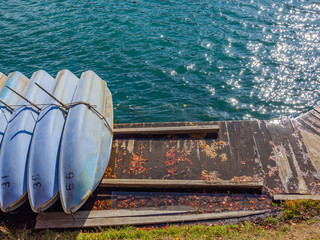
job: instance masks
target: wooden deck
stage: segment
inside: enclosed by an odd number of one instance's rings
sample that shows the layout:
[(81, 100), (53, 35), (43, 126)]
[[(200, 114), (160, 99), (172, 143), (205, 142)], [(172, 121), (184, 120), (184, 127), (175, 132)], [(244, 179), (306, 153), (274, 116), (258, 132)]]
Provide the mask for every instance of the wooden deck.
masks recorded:
[[(36, 228), (90, 227), (95, 226), (102, 226), (158, 224), (192, 221), (198, 221), (259, 215), (270, 212), (273, 208), (271, 195), (275, 201), (298, 199), (320, 199), (320, 108), (316, 108), (296, 118), (273, 121), (226, 121), (193, 123), (189, 122), (179, 123), (153, 123), (115, 124), (116, 129), (109, 166), (100, 185), (78, 214), (78, 220), (74, 221), (72, 217), (56, 212), (50, 212), (38, 215)], [(189, 134), (180, 134), (184, 126), (192, 126)], [(169, 134), (162, 129), (170, 129), (177, 126), (176, 134)], [(209, 128), (210, 132), (193, 133), (193, 130)], [(135, 128), (140, 134), (130, 132), (123, 134), (127, 128)], [(254, 189), (258, 194), (243, 194), (248, 189)], [(241, 194), (229, 194), (231, 189), (238, 189)], [(221, 194), (213, 191), (221, 189), (226, 193)]]
[(188, 123), (163, 123), (117, 124), (114, 128), (140, 128), (186, 126), (218, 125), (220, 129), (217, 133), (177, 135), (115, 135), (110, 165), (117, 179), (150, 179), (183, 180), (206, 180), (240, 182), (253, 181), (262, 181), (264, 185), (264, 191), (273, 194), (281, 194), (285, 193), (296, 194), (320, 194), (320, 110), (316, 108), (295, 119), (289, 119), (273, 121), (231, 121)]

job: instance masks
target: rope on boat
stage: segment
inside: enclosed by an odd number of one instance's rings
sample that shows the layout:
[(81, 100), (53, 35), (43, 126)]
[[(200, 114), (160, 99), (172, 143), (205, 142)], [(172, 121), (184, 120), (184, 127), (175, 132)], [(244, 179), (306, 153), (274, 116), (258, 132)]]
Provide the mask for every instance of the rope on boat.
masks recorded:
[(76, 217), (74, 216), (74, 212), (72, 207), (70, 210), (70, 212), (75, 222), (76, 221), (77, 221)]

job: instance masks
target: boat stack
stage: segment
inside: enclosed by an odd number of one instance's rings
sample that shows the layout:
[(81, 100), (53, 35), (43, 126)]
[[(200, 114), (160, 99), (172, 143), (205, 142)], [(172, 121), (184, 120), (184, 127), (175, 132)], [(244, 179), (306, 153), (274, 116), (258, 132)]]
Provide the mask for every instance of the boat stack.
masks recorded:
[(85, 202), (99, 184), (107, 167), (110, 157), (113, 135), (113, 110), (112, 95), (105, 82), (92, 71), (83, 72), (80, 79), (68, 70), (63, 70), (58, 73), (55, 79), (43, 70), (34, 73), (30, 79), (19, 72), (10, 73), (7, 77), (0, 72), (0, 186), (0, 207), (2, 211), (9, 212), (16, 209), (29, 199), (30, 206), (34, 212), (38, 213), (46, 210), (60, 197), (61, 203), (65, 213), (71, 214), (77, 211)]

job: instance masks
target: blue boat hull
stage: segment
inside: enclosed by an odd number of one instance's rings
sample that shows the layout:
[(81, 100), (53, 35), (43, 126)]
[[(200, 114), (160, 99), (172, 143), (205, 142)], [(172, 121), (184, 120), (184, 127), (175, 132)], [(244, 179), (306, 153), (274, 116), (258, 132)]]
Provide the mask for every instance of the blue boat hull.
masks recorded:
[[(0, 97), (6, 104), (11, 105), (15, 105), (19, 102), (20, 97), (8, 89), (6, 86), (10, 87), (19, 93), (22, 94), (29, 80), (28, 78), (19, 72), (14, 72), (10, 74), (9, 75), (7, 79), (6, 77), (6, 81), (0, 83), (2, 84), (2, 85), (0, 89)], [(12, 114), (12, 111), (5, 106), (1, 103), (0, 104), (0, 148), (1, 146), (4, 134)]]
[[(67, 111), (55, 105), (59, 104), (52, 98), (47, 98), (46, 104), (50, 104), (43, 108), (39, 116), (33, 136), (29, 157), (27, 185), (29, 202), (31, 207), (34, 212), (38, 213), (47, 209), (57, 200), (59, 187), (58, 184), (58, 162), (60, 151), (61, 138), (67, 115)], [(59, 100), (64, 103), (71, 103), (74, 93), (79, 82), (79, 79), (68, 70), (63, 70), (57, 74), (53, 95)]]
[[(29, 103), (22, 99), (21, 98), (17, 105), (27, 105), (18, 107), (14, 111), (6, 130), (3, 140), (0, 153), (0, 175), (2, 188), (0, 188), (0, 206), (3, 212), (12, 211), (24, 203), (27, 199), (27, 170), (28, 154), (31, 141), (35, 125), (39, 115), (39, 111), (33, 107), (30, 107)], [(50, 92), (52, 92), (54, 80), (50, 75), (43, 71), (39, 71), (33, 74), (33, 75), (24, 91), (23, 96), (35, 104), (43, 104), (48, 96), (35, 85), (36, 82), (42, 86)]]
[[(112, 103), (112, 99), (111, 94), (105, 82), (100, 79), (93, 71), (88, 71), (82, 74), (73, 102), (83, 101), (90, 104), (109, 121), (106, 125), (103, 120), (97, 115), (97, 113), (83, 104), (76, 105), (71, 108), (68, 115), (62, 140), (59, 168), (59, 189), (61, 202), (64, 210), (68, 214), (73, 213), (81, 207), (99, 184), (108, 164), (110, 156), (113, 136), (112, 131)], [(109, 103), (106, 102), (109, 98)]]

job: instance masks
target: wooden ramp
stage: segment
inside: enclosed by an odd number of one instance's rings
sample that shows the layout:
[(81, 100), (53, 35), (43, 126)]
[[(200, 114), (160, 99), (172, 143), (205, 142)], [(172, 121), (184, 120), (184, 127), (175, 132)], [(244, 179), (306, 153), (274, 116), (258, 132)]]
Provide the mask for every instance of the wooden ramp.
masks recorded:
[[(275, 201), (298, 199), (311, 199), (318, 200), (320, 193), (320, 109), (316, 108), (296, 118), (271, 121), (227, 121), (192, 123), (188, 122), (178, 123), (150, 123), (116, 124), (110, 164), (101, 183), (93, 195), (82, 209), (89, 210), (76, 213), (76, 221), (71, 217), (59, 212), (51, 212), (40, 214), (37, 219), (36, 228), (52, 228), (160, 224), (193, 221), (199, 221), (248, 216), (268, 212), (272, 207), (270, 194)], [(236, 190), (244, 193), (249, 189), (267, 194), (254, 199), (243, 197), (243, 203), (256, 203), (255, 207), (245, 206), (235, 208), (233, 203), (242, 204), (239, 200), (243, 195), (226, 194), (221, 198), (213, 196), (201, 196), (196, 193)], [(134, 192), (173, 191), (195, 192), (184, 197), (180, 196), (171, 198), (168, 193), (156, 193), (157, 197), (151, 196), (145, 198)], [(141, 206), (156, 206), (160, 201), (162, 208), (141, 209)], [(193, 202), (187, 206), (182, 205), (191, 198)], [(119, 210), (118, 204), (111, 205), (117, 201), (121, 203), (119, 208), (131, 208)], [(225, 208), (225, 199), (229, 199), (230, 205)], [(212, 204), (221, 204), (218, 208), (212, 208)], [(119, 196), (115, 196), (113, 191), (118, 191)], [(106, 210), (112, 205), (114, 210)], [(197, 207), (190, 207), (195, 203)]]
[[(297, 194), (320, 194), (320, 138), (320, 115), (315, 109), (296, 119), (289, 119), (273, 121), (230, 121), (195, 123), (165, 123), (133, 124), (119, 124), (115, 127), (119, 129), (126, 128), (145, 129), (173, 126), (179, 127), (184, 126), (218, 125), (220, 130), (216, 133), (208, 133), (177, 135), (139, 135), (127, 134), (115, 135), (110, 165), (113, 174), (117, 179), (186, 180), (196, 180), (227, 181), (237, 183), (255, 181), (264, 182), (264, 191), (274, 194), (286, 193)], [(101, 186), (106, 187), (105, 181)], [(107, 173), (106, 178), (111, 177)]]
[(95, 227), (99, 226), (103, 227), (110, 226), (137, 225), (142, 225), (163, 224), (174, 223), (191, 222), (222, 219), (246, 217), (251, 216), (265, 214), (269, 210), (245, 211), (227, 212), (217, 213), (191, 214), (191, 212), (181, 211), (153, 210), (123, 210), (108, 210), (104, 211), (101, 211), (95, 211), (95, 215), (91, 212), (80, 212), (75, 215), (75, 219), (69, 215), (63, 215), (60, 213), (43, 213), (38, 215), (35, 229), (60, 228), (70, 228), (91, 227)]

